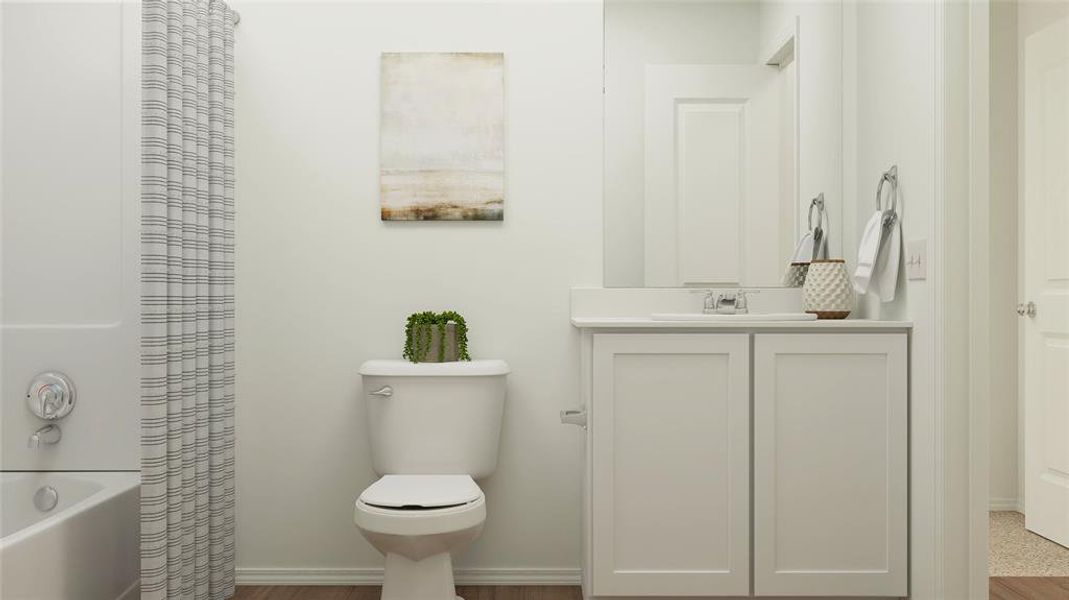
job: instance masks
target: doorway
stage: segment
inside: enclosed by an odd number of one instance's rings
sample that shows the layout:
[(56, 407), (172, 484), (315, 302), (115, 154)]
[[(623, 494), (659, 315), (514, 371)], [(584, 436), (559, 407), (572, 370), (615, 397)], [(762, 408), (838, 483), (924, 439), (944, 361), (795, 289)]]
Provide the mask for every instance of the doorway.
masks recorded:
[(991, 338), (990, 463), (989, 568), (991, 598), (1069, 597), (1069, 232), (1069, 2), (1019, 2), (991, 2), (991, 139)]

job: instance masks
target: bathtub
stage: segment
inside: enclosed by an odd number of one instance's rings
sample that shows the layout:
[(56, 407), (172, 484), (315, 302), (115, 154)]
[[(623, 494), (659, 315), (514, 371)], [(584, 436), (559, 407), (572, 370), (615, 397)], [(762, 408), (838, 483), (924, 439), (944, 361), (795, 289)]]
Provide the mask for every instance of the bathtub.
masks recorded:
[[(4, 600), (128, 600), (139, 596), (139, 494), (140, 474), (135, 472), (0, 472), (0, 597)], [(44, 513), (35, 506), (34, 496), (43, 486), (51, 486), (57, 493), (58, 504)]]

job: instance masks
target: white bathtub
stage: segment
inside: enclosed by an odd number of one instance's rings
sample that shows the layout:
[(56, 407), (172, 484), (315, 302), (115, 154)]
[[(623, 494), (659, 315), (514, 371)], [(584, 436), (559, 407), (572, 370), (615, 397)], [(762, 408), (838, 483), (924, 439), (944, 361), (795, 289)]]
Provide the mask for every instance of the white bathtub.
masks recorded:
[[(101, 600), (131, 599), (139, 595), (139, 494), (140, 474), (135, 472), (0, 472), (0, 597), (4, 600)], [(42, 486), (52, 486), (58, 494), (58, 504), (51, 511), (43, 512), (35, 508), (34, 495)]]

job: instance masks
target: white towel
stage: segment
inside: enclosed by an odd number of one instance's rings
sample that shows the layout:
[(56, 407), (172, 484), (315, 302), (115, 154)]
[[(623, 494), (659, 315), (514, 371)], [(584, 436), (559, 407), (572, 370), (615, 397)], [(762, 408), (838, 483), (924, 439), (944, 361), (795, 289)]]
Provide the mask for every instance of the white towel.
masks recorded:
[(790, 262), (794, 263), (801, 262), (809, 262), (812, 260), (814, 251), (814, 241), (812, 231), (805, 233), (798, 242), (795, 250)]
[(875, 269), (875, 276), (881, 302), (890, 302), (894, 300), (896, 294), (902, 249), (902, 235), (900, 221), (893, 216), (894, 221), (888, 228), (884, 228), (883, 242), (878, 263)]
[(814, 244), (812, 256), (812, 260), (824, 260), (828, 259), (828, 242), (826, 232), (824, 232), (822, 228), (818, 226), (813, 231), (813, 236)]
[(866, 224), (862, 239), (859, 246), (857, 265), (853, 279), (854, 287), (858, 294), (863, 294), (867, 293), (876, 265), (879, 254), (884, 229), (883, 226), (884, 212), (877, 210)]

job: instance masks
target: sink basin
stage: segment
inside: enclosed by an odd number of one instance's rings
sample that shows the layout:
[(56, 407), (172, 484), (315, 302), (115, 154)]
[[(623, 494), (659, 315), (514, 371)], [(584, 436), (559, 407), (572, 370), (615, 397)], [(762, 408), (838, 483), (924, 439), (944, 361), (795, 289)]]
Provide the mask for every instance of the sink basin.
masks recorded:
[(803, 313), (763, 313), (727, 314), (680, 313), (655, 313), (650, 316), (655, 321), (677, 321), (712, 322), (718, 321), (729, 322), (751, 321), (766, 322), (791, 321), (809, 321), (818, 319), (815, 314)]

